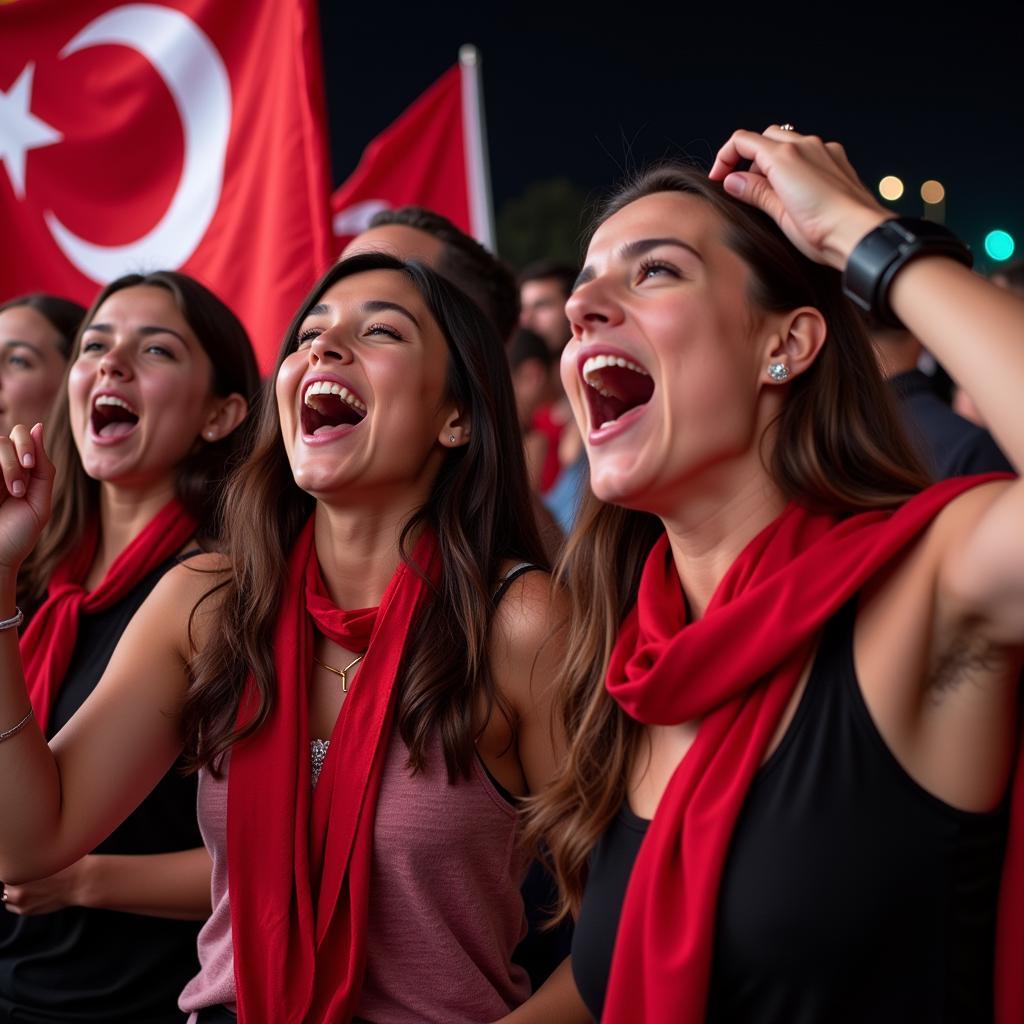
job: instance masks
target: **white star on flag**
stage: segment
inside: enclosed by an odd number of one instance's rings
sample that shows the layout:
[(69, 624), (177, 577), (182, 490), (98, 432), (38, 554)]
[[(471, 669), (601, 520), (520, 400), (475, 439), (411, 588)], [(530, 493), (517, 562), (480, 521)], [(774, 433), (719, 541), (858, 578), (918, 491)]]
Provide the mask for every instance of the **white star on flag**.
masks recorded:
[(30, 113), (30, 96), (35, 63), (28, 63), (7, 93), (0, 91), (0, 160), (5, 166), (17, 199), (23, 199), (25, 195), (25, 175), (26, 155), (29, 150), (53, 144), (64, 137), (50, 125)]

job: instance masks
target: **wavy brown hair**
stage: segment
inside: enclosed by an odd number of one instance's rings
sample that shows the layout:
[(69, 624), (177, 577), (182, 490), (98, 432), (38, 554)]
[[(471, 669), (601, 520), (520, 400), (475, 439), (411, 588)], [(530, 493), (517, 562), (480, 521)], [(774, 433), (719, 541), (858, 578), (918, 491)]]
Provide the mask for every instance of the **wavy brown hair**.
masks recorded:
[[(157, 287), (168, 291), (212, 364), (211, 390), (218, 397), (238, 393), (251, 402), (259, 387), (259, 375), (251, 343), (244, 327), (229, 307), (197, 280), (178, 271), (161, 271), (144, 274), (130, 274), (118, 278), (102, 289), (81, 321), (71, 349), (71, 357), (47, 429), (48, 446), (55, 469), (53, 510), (36, 546), (19, 574), (19, 597), (32, 607), (44, 597), (54, 568), (82, 541), (87, 524), (99, 517), (99, 482), (87, 476), (71, 431), (67, 379), (79, 351), (82, 338), (102, 304), (114, 293), (137, 286)], [(218, 510), (223, 484), (245, 446), (247, 433), (244, 425), (216, 442), (199, 441), (178, 467), (175, 488), (178, 499), (198, 521), (197, 539), (206, 544), (215, 544), (220, 533)]]
[[(492, 594), (505, 558), (544, 564), (543, 549), (534, 523), (510, 379), (504, 352), (493, 327), (474, 302), (433, 270), (414, 262), (404, 263), (386, 254), (357, 254), (333, 266), (313, 288), (289, 326), (274, 373), (265, 385), (253, 451), (228, 484), (224, 515), (231, 524), (228, 576), (219, 586), (219, 603), (211, 633), (192, 663), (193, 681), (182, 714), (189, 767), (219, 770), (221, 754), (264, 723), (274, 701), (273, 635), (291, 546), (315, 508), (315, 500), (295, 484), (283, 444), (273, 386), (284, 358), (294, 350), (302, 322), (327, 289), (343, 278), (377, 269), (405, 274), (421, 294), (449, 347), (445, 402), (455, 403), (472, 424), (468, 445), (448, 450), (424, 506), (410, 509), (400, 539), (401, 557), (408, 562), (414, 538), (423, 526), (436, 532), (442, 565), (440, 581), (408, 643), (399, 676), (397, 722), (414, 772), (424, 767), (431, 737), (440, 734), (449, 780), (469, 776), (481, 722), (496, 709), (511, 719), (510, 710), (496, 691), (488, 666), (487, 641), (495, 610)], [(239, 727), (237, 714), (251, 672), (255, 688), (256, 713)]]
[[(802, 256), (767, 215), (735, 199), (697, 168), (665, 163), (644, 172), (613, 195), (599, 212), (593, 229), (634, 200), (658, 193), (678, 191), (706, 202), (723, 221), (725, 241), (751, 271), (749, 302), (756, 310), (782, 312), (809, 305), (821, 311), (828, 326), (828, 339), (811, 367), (788, 384), (784, 406), (773, 426), (774, 443), (765, 466), (786, 499), (842, 517), (862, 510), (895, 508), (929, 483), (926, 471), (907, 439), (857, 313), (842, 292), (839, 274)], [(624, 713), (604, 689), (604, 676), (621, 622), (635, 602), (643, 564), (664, 527), (655, 516), (602, 503), (588, 491), (556, 572), (556, 580), (566, 586), (572, 601), (565, 665), (557, 681), (560, 719), (571, 742), (569, 756), (548, 791), (531, 801), (525, 839), (542, 850), (561, 886), (556, 920), (579, 911), (590, 854), (625, 800), (628, 774), (642, 745), (643, 727)]]

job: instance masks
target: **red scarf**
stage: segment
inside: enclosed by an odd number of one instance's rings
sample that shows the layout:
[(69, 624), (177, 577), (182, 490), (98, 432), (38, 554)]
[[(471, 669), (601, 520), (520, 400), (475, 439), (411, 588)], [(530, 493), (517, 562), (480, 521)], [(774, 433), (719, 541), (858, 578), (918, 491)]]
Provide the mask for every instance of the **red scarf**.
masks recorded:
[(162, 508), (111, 564), (99, 586), (88, 592), (83, 585), (95, 558), (99, 535), (97, 522), (90, 523), (80, 546), (69, 554), (53, 572), (45, 599), (19, 641), (30, 699), (40, 725), (45, 730), (55, 700), (70, 664), (76, 642), (80, 615), (101, 612), (115, 605), (151, 572), (178, 552), (195, 535), (197, 524), (176, 499)]
[[(624, 622), (610, 661), (605, 685), (628, 715), (644, 723), (667, 725), (702, 719), (697, 736), (668, 785), (638, 855), (622, 909), (603, 1016), (604, 1022), (697, 1022), (704, 1019), (711, 964), (718, 887), (734, 826), (749, 788), (825, 623), (870, 579), (906, 551), (950, 500), (992, 476), (945, 481), (926, 490), (894, 513), (868, 512), (840, 521), (791, 505), (750, 543), (726, 573), (701, 619), (688, 624), (685, 602), (665, 535), (656, 543), (644, 566), (636, 606)], [(1017, 907), (1016, 922), (1004, 915), (1001, 949), (1024, 949), (1019, 909), (1024, 856), (1012, 856), (1024, 836), (1017, 806), (1006, 865), (1001, 903)], [(1024, 1003), (1008, 1001), (1021, 996), (1018, 980), (1015, 993), (1001, 999), (1005, 1021), (1024, 1021)], [(1024, 787), (1017, 786), (1014, 800), (1020, 805)]]
[[(335, 607), (326, 595), (316, 559), (312, 518), (292, 549), (274, 642), (277, 688), (270, 716), (257, 732), (233, 748), (228, 775), (228, 871), (238, 1011), (241, 1023), (348, 1022), (356, 1010), (363, 978), (375, 806), (393, 718), (395, 684), (408, 635), (431, 586), (405, 562), (399, 565), (377, 608), (346, 612)], [(315, 626), (324, 635), (352, 651), (368, 651), (331, 734), (329, 752), (314, 792), (311, 786), (308, 698)], [(435, 536), (427, 530), (414, 550), (413, 561), (435, 582), (439, 571)]]

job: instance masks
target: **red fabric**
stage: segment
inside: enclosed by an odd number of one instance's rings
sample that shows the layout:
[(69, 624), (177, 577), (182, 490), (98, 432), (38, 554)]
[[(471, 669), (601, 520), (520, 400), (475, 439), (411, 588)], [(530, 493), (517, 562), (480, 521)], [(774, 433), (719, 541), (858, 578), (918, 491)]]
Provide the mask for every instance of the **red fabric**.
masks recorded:
[[(642, 574), (636, 607), (627, 617), (613, 652), (606, 681), (610, 693), (629, 715), (644, 723), (667, 725), (702, 720), (696, 739), (669, 783), (640, 850), (628, 888), (616, 941), (603, 1021), (692, 1022), (704, 1020), (718, 888), (733, 828), (750, 785), (825, 622), (871, 578), (899, 557), (952, 498), (992, 476), (947, 480), (918, 495), (894, 513), (868, 512), (840, 521), (791, 505), (750, 543), (727, 572), (700, 621), (688, 622), (684, 599), (666, 536), (654, 546)], [(1006, 883), (1018, 895), (1024, 858), (1008, 859)], [(1004, 1005), (1001, 1021), (1024, 1021), (1024, 1004)], [(1021, 813), (1014, 814), (1014, 834), (1020, 839)], [(1024, 792), (1018, 786), (1014, 797), (1019, 813)], [(1014, 902), (1017, 929), (1022, 904)]]
[(76, 642), (80, 615), (100, 612), (114, 605), (148, 574), (181, 550), (195, 534), (197, 523), (176, 500), (165, 506), (112, 563), (100, 584), (90, 592), (83, 585), (95, 558), (98, 541), (98, 529), (92, 524), (81, 544), (54, 571), (45, 599), (19, 641), (30, 699), (41, 726), (45, 729), (55, 700), (68, 669)]
[(546, 406), (536, 411), (530, 428), (545, 436), (547, 443), (539, 487), (540, 493), (547, 493), (558, 479), (562, 469), (559, 456), (559, 444), (566, 427), (567, 422), (558, 422), (552, 415), (552, 406)]
[[(238, 1010), (242, 1024), (347, 1023), (357, 1007), (363, 976), (375, 805), (393, 718), (395, 684), (406, 640), (431, 586), (407, 564), (400, 564), (377, 608), (347, 613), (331, 605), (319, 577), (311, 518), (292, 550), (274, 643), (277, 688), (270, 716), (255, 734), (233, 747), (228, 780), (228, 873)], [(351, 650), (369, 647), (330, 737), (330, 748), (315, 790), (311, 789), (308, 702), (314, 627)], [(434, 580), (439, 572), (434, 535), (426, 532), (414, 551), (413, 562)]]
[[(1, 263), (0, 299), (41, 288), (89, 304), (101, 284), (137, 268), (182, 270), (196, 277), (232, 306), (248, 328), (264, 371), (271, 367), (289, 318), (331, 257), (329, 198), (330, 184), (316, 0), (252, 0), (241, 8), (218, 0), (161, 0), (160, 4), (133, 5), (104, 0), (20, 0), (0, 7), (0, 90), (19, 99), (13, 139), (25, 138), (24, 175), (0, 161), (0, 217), (8, 247), (19, 255)], [(59, 238), (56, 220), (87, 246), (84, 260)], [(73, 43), (86, 28), (92, 36)], [(20, 144), (14, 162), (22, 167)]]
[(331, 200), (337, 251), (341, 251), (351, 238), (366, 228), (372, 216), (381, 210), (412, 204), (423, 206), (447, 217), (465, 232), (472, 234), (462, 99), (461, 68), (457, 65), (447, 71), (386, 129), (367, 145), (355, 173), (335, 191)]

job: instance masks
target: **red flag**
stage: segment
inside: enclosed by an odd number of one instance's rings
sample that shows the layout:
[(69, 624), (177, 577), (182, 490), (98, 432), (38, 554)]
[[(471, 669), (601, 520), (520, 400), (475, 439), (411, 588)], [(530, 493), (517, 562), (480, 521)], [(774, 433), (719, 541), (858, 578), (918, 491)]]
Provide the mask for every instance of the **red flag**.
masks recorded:
[(382, 210), (414, 203), (440, 213), (493, 250), (493, 229), (484, 139), (478, 57), (475, 48), (466, 45), (460, 53), (460, 63), (451, 68), (367, 146), (353, 175), (331, 197), (336, 251), (340, 252), (350, 238), (365, 229), (373, 215)]
[(218, 0), (162, 0), (158, 3), (116, 3), (111, 0), (20, 0), (0, 7), (0, 218), (4, 228), (4, 255), (0, 257), (0, 298), (42, 288), (88, 303), (102, 284), (129, 270), (181, 269), (200, 279), (235, 309), (251, 333), (264, 370), (270, 365), (289, 318), (330, 257), (329, 178), (316, 0), (251, 0), (241, 8)]

